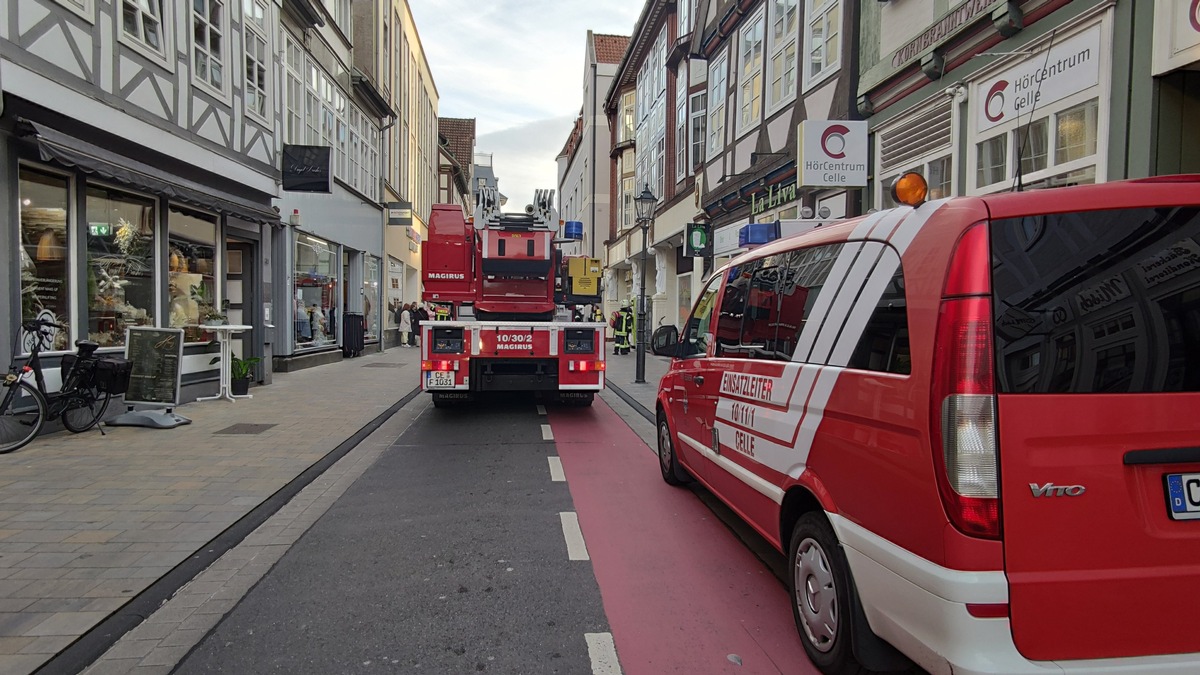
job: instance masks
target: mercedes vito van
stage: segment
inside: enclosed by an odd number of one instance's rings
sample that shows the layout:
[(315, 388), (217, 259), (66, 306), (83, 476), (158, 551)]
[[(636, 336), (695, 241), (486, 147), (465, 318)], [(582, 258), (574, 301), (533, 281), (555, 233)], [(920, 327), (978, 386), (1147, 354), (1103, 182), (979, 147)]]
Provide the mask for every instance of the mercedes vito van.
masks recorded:
[(703, 289), (685, 326), (658, 329), (652, 342), (655, 353), (674, 357), (657, 396), (658, 451), (663, 478), (670, 484), (698, 480), (787, 556), (789, 586), (799, 637), (812, 661), (827, 674), (882, 670), (908, 659), (932, 673), (1200, 673), (1200, 176), (1180, 176), (925, 202), (923, 180), (910, 173), (893, 188), (901, 206), (763, 245), (718, 270)]

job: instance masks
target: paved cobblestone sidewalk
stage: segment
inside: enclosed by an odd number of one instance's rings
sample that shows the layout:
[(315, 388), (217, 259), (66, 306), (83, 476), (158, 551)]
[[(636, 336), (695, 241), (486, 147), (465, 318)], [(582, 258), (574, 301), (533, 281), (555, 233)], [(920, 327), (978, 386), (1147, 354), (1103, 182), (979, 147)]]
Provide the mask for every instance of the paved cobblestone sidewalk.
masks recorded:
[[(177, 409), (194, 423), (168, 430), (121, 427), (77, 435), (61, 433), (44, 436), (12, 455), (0, 455), (0, 674), (29, 674), (98, 624), (397, 402), (417, 385), (419, 350), (395, 350), (292, 373), (276, 375), (273, 385), (253, 389), (254, 399), (193, 403)], [(236, 424), (262, 425), (248, 434), (221, 433)]]

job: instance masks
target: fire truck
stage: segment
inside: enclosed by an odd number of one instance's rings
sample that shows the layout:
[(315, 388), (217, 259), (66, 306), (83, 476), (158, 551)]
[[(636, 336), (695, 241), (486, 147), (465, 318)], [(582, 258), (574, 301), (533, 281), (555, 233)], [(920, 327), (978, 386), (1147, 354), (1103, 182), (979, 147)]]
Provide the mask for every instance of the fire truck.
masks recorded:
[(553, 204), (554, 190), (536, 190), (534, 201), (521, 213), (502, 213), (496, 189), (480, 189), (474, 216), (466, 218), (460, 206), (444, 204), (433, 205), (422, 253), (423, 300), (435, 308), (434, 319), (421, 323), (421, 388), (430, 393), (436, 406), (472, 400), (483, 392), (533, 391), (549, 402), (587, 406), (605, 385), (605, 323), (564, 321), (556, 299), (562, 299), (564, 265), (556, 236), (559, 223)]

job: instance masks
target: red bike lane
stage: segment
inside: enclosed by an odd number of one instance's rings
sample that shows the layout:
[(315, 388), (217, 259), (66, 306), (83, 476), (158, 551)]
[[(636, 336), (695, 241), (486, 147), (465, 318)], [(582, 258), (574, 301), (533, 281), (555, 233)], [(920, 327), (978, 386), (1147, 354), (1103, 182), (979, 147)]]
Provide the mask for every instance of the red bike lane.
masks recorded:
[(668, 487), (662, 480), (655, 455), (638, 435), (599, 398), (591, 408), (550, 410), (549, 420), (612, 631), (624, 675), (671, 673), (815, 673), (797, 637), (785, 587), (689, 489)]

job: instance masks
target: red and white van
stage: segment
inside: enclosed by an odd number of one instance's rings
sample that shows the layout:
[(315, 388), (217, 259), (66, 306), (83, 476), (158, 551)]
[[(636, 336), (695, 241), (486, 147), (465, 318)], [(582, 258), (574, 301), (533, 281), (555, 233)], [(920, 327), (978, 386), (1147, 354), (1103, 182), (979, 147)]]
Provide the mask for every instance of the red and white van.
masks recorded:
[(680, 336), (672, 326), (655, 332), (654, 352), (675, 357), (658, 390), (659, 462), (666, 482), (700, 481), (787, 556), (796, 625), (810, 658), (827, 674), (886, 668), (900, 662), (892, 648), (933, 673), (1200, 673), (1200, 390), (1200, 176), (1178, 176), (921, 203), (924, 183), (913, 173), (897, 183), (898, 200), (910, 204), (769, 243), (732, 261), (709, 280)]

